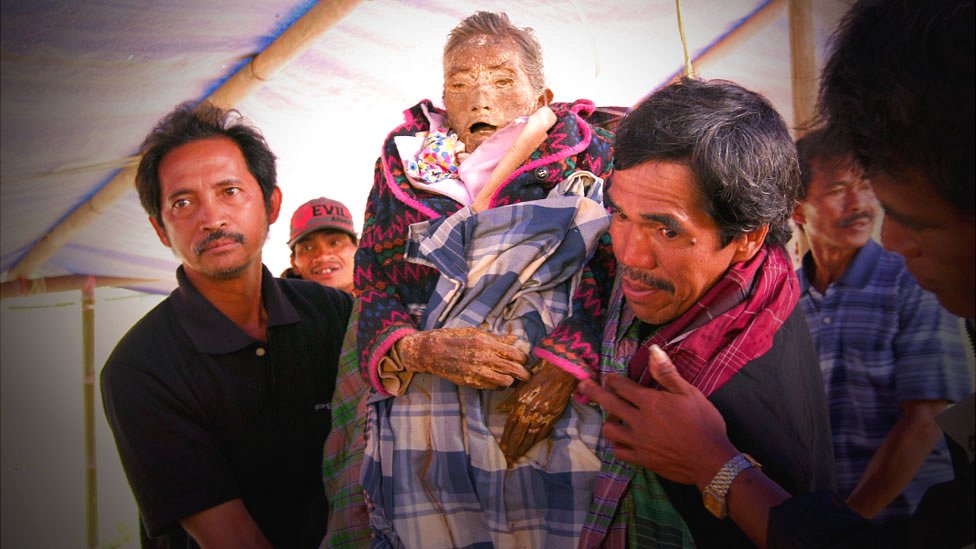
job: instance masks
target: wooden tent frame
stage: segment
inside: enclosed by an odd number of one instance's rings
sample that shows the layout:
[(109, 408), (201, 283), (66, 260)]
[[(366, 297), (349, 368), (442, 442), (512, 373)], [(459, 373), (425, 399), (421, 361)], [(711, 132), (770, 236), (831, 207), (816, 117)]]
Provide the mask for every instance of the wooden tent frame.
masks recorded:
[[(205, 99), (219, 107), (226, 108), (233, 107), (270, 79), (285, 66), (303, 52), (312, 41), (334, 26), (360, 4), (363, 0), (327, 0), (314, 5), (288, 28), (272, 43), (226, 81)], [(9, 271), (8, 279), (12, 280), (21, 277), (29, 277), (80, 231), (125, 195), (132, 190), (139, 157), (123, 168), (88, 200), (78, 206), (37, 241)]]

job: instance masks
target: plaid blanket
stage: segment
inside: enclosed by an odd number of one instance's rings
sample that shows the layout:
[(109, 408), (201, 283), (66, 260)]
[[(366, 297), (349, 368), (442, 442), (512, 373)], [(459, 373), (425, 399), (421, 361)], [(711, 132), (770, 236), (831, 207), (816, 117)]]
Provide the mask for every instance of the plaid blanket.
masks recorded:
[[(595, 408), (572, 401), (547, 440), (538, 444), (510, 470), (498, 445), (507, 415), (496, 410), (513, 389), (487, 392), (455, 385), (435, 375), (415, 374), (405, 394), (391, 399), (375, 393), (368, 410), (362, 480), (368, 500), (375, 547), (575, 547), (591, 501), (592, 490), (600, 465), (595, 449), (603, 419)], [(407, 251), (410, 260), (436, 267), (442, 274), (422, 319), (422, 328), (481, 326), (500, 334), (514, 333), (531, 346), (571, 312), (570, 300), (580, 273), (610, 223), (602, 202), (602, 181), (598, 179), (589, 187), (589, 198), (580, 196), (580, 181), (571, 178), (553, 189), (548, 198), (490, 209), (476, 214), (466, 208), (451, 216), (413, 225)]]

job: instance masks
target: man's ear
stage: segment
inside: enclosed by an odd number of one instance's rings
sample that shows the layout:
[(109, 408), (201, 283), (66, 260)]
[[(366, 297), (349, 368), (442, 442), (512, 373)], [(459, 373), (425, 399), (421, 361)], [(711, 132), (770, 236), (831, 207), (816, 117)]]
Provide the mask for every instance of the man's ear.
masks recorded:
[(273, 190), (269, 198), (270, 203), (268, 221), (269, 225), (274, 223), (278, 219), (282, 200), (282, 194), (280, 188), (276, 186)]
[(168, 248), (172, 248), (171, 243), (162, 224), (156, 220), (154, 216), (149, 216), (149, 220), (157, 235), (162, 244)]
[(796, 200), (792, 216), (792, 219), (796, 224), (801, 225), (806, 223), (805, 219), (805, 215), (803, 211), (803, 203)]
[(734, 240), (731, 244), (736, 248), (732, 260), (733, 263), (749, 260), (756, 254), (763, 245), (770, 226), (765, 224), (754, 230), (741, 235)]
[(540, 108), (543, 106), (550, 104), (554, 96), (553, 92), (549, 88), (545, 88), (538, 98), (537, 107), (535, 108)]

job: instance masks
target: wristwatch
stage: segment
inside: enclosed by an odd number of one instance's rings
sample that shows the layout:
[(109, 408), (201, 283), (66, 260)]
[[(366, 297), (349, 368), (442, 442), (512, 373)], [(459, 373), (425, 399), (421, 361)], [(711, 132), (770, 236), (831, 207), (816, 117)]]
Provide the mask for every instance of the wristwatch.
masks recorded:
[(703, 491), (703, 503), (706, 509), (716, 517), (723, 520), (727, 515), (726, 496), (735, 478), (743, 471), (751, 467), (761, 469), (761, 465), (753, 458), (747, 454), (739, 453), (722, 466)]

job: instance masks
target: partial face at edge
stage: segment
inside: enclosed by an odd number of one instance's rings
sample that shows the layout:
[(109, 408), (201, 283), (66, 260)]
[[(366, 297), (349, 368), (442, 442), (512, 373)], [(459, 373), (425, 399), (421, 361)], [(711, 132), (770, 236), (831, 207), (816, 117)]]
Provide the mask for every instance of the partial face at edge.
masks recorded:
[(882, 241), (885, 247), (903, 256), (907, 267), (921, 287), (933, 292), (946, 309), (965, 318), (972, 319), (976, 316), (976, 229), (975, 217), (959, 215), (954, 207), (936, 193), (926, 175), (917, 171), (907, 171), (894, 176), (886, 173), (871, 174), (871, 180), (876, 194), (885, 211), (882, 229)]
[(548, 102), (548, 89), (539, 95), (534, 91), (524, 67), (518, 48), (510, 38), (480, 35), (462, 42), (444, 57), (444, 101), (450, 128), (457, 133), (467, 152), (473, 152), (483, 141), (517, 117), (529, 115)]

